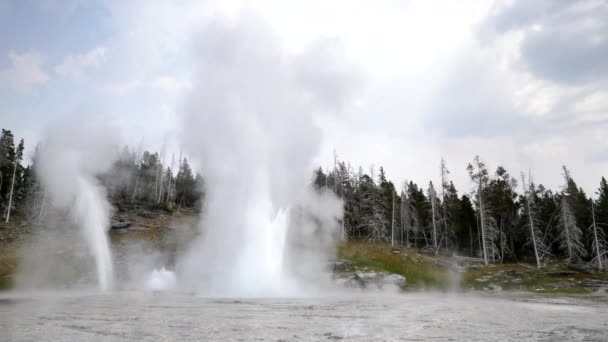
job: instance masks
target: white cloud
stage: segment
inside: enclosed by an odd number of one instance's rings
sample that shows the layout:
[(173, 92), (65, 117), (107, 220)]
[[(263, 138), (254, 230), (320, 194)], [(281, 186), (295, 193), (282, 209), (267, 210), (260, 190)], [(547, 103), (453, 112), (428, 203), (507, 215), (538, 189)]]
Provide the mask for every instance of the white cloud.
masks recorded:
[(179, 92), (185, 90), (191, 89), (191, 81), (181, 80), (173, 77), (167, 76), (162, 76), (158, 77), (151, 82), (151, 86), (154, 88), (169, 92)]
[(72, 55), (68, 55), (63, 62), (54, 68), (55, 72), (60, 76), (69, 77), (73, 79), (80, 79), (83, 75), (84, 69), (95, 67), (99, 67), (104, 62), (106, 55), (106, 47), (100, 46), (82, 54)]
[(133, 80), (129, 81), (118, 83), (109, 84), (102, 87), (105, 90), (111, 93), (118, 95), (124, 95), (130, 91), (141, 86), (142, 86), (143, 82), (139, 80)]
[(8, 54), (12, 66), (0, 71), (0, 87), (4, 86), (10, 88), (18, 90), (28, 90), (37, 85), (45, 83), (49, 80), (49, 75), (43, 70), (44, 56), (36, 52), (30, 52), (19, 54), (11, 50)]

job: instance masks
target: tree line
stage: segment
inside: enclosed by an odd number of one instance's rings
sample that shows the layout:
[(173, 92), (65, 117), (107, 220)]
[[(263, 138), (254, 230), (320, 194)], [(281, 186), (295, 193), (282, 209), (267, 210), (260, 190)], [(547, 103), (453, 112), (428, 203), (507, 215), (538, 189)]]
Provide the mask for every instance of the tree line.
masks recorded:
[[(551, 190), (522, 173), (517, 179), (500, 165), (492, 174), (478, 155), (467, 167), (473, 190), (460, 194), (449, 178), (450, 173), (444, 160), (440, 161), (439, 184), (430, 183), (420, 186), (412, 181), (405, 181), (399, 189), (387, 179), (383, 166), (376, 172), (373, 167), (365, 173), (360, 166), (356, 171), (346, 162), (336, 160), (333, 169), (324, 171), (320, 166), (313, 172), (313, 186), (318, 189), (329, 188), (344, 200), (344, 215), (341, 219), (343, 239), (374, 241), (423, 248), (434, 253), (463, 254), (483, 259), (484, 263), (524, 260), (533, 260), (539, 268), (550, 260), (565, 258), (571, 263), (590, 262), (604, 269), (608, 263), (608, 245), (605, 238), (608, 233), (608, 183), (603, 176), (593, 199), (576, 184), (566, 166), (562, 167), (563, 185), (556, 191)], [(137, 207), (172, 209), (177, 207), (200, 209), (204, 198), (204, 180), (199, 173), (194, 174), (186, 157), (172, 155), (169, 163), (163, 147), (160, 152), (140, 152), (125, 146), (110, 171), (98, 176), (99, 182), (106, 187), (111, 203), (120, 210)], [(46, 214), (47, 196), (36, 178), (38, 148), (34, 151), (31, 164), (23, 165), (24, 141), (17, 143), (11, 131), (3, 128), (0, 137), (0, 208), (7, 223), (14, 212), (32, 221), (42, 222)]]
[[(126, 146), (122, 150), (110, 171), (98, 176), (98, 180), (107, 190), (109, 199), (118, 210), (136, 207), (157, 208), (169, 210), (176, 208), (191, 208), (198, 209), (203, 196), (203, 179), (198, 173), (194, 174), (186, 158), (181, 156), (177, 159), (172, 155), (171, 163), (165, 162), (164, 149), (159, 153), (146, 151), (140, 153)], [(9, 221), (12, 214), (36, 222), (42, 222), (48, 210), (47, 195), (37, 179), (36, 173), (39, 148), (34, 149), (31, 164), (24, 164), (24, 140), (20, 139), (18, 144), (11, 130), (2, 129), (0, 136), (0, 206), (4, 223)]]
[(601, 178), (595, 198), (588, 197), (584, 190), (577, 185), (566, 166), (562, 167), (563, 185), (559, 190), (553, 191), (534, 181), (530, 175), (521, 174), (517, 180), (501, 165), (492, 173), (478, 155), (467, 167), (473, 191), (465, 191), (460, 195), (449, 177), (450, 173), (444, 160), (440, 160), (437, 178), (441, 179), (440, 184), (430, 183), (420, 186), (412, 181), (404, 181), (400, 189), (387, 179), (383, 166), (376, 172), (373, 167), (366, 172), (360, 167), (356, 170), (344, 161), (335, 161), (334, 169), (324, 170), (320, 167), (314, 171), (313, 184), (318, 189), (329, 188), (344, 200), (343, 238), (353, 240), (363, 240), (423, 248), (433, 253), (468, 255), (482, 259), (486, 264), (507, 261), (530, 260), (540, 268), (550, 260), (565, 259), (572, 263), (589, 262), (604, 270), (608, 264), (608, 245), (605, 237), (608, 232), (608, 184), (605, 178)]

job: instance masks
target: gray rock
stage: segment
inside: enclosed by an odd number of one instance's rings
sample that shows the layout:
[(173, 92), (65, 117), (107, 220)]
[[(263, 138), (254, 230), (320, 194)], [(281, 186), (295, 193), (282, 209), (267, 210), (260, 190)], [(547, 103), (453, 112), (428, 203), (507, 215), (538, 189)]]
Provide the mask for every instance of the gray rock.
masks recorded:
[(153, 218), (157, 216), (153, 213), (148, 211), (141, 211), (136, 214), (142, 217), (149, 218)]
[(486, 282), (491, 279), (491, 276), (490, 275), (486, 275), (475, 279), (475, 281), (480, 282)]
[(486, 288), (486, 290), (498, 292), (498, 291), (502, 291), (502, 287), (498, 286), (500, 285), (492, 284), (488, 284)]
[(329, 267), (334, 273), (345, 272), (351, 271), (352, 270), (352, 266), (349, 262), (343, 261), (333, 261), (335, 262), (330, 262)]
[(567, 288), (571, 287), (571, 284), (566, 282), (558, 282), (554, 283), (551, 283), (546, 285), (548, 286), (555, 289), (560, 289)]
[(343, 285), (348, 288), (365, 288), (366, 284), (363, 279), (361, 279), (356, 273), (344, 278), (338, 278), (338, 283)]
[(432, 247), (425, 247), (420, 249), (419, 248), (419, 253), (430, 255), (435, 255), (435, 249)]
[(447, 269), (451, 267), (451, 264), (447, 262), (442, 260), (439, 260), (435, 262), (435, 266), (442, 269)]
[(401, 288), (407, 285), (407, 279), (403, 276), (396, 274), (389, 274), (382, 272), (356, 272), (349, 275), (338, 275), (336, 281), (337, 283), (349, 288), (376, 289), (395, 287)]
[(586, 287), (608, 287), (608, 280), (592, 279), (586, 279), (580, 282), (581, 286)]
[(577, 263), (579, 264), (569, 264), (568, 267), (569, 269), (581, 272), (589, 273), (593, 272), (593, 266), (589, 265), (591, 264), (581, 263)]
[(371, 285), (378, 285), (379, 281), (383, 276), (383, 274), (382, 273), (374, 272), (358, 272), (354, 275), (363, 283), (364, 287), (368, 287)]
[(520, 278), (523, 277), (524, 274), (522, 272), (514, 270), (509, 270), (503, 273), (508, 276)]
[(556, 277), (565, 276), (569, 276), (577, 274), (577, 272), (571, 271), (562, 270), (558, 271), (549, 271), (542, 273), (545, 275)]
[(111, 228), (114, 229), (119, 229), (128, 228), (131, 224), (131, 222), (127, 221), (123, 221), (125, 222), (115, 222), (111, 224)]
[(407, 284), (407, 280), (404, 276), (397, 274), (389, 274), (382, 278), (383, 285), (396, 286), (400, 288), (405, 287)]

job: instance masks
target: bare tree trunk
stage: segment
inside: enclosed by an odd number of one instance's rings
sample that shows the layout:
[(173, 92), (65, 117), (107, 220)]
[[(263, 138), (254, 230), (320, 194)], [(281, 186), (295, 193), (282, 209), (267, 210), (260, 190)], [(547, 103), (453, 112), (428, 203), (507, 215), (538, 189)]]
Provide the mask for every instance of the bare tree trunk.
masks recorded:
[(9, 222), (12, 204), (13, 193), (17, 167), (17, 159), (16, 161), (15, 159), (13, 172), (12, 179), (9, 196), (9, 201), (7, 210), (6, 214), (6, 218), (5, 222), (7, 223)]
[(530, 232), (534, 250), (537, 267), (539, 270), (541, 267), (541, 265), (537, 246), (535, 230), (534, 226), (534, 222), (531, 211), (530, 199), (531, 197), (528, 191), (528, 187), (526, 186), (525, 179), (523, 172), (521, 176), (522, 180), (522, 185), (524, 189), (524, 196), (526, 199), (526, 204), (528, 212), (528, 216), (530, 228)]
[(567, 205), (565, 195), (562, 199), (562, 214), (564, 222), (564, 224), (565, 236), (567, 241), (567, 245), (568, 255), (570, 262), (573, 262), (572, 244), (570, 239), (570, 235), (566, 213), (566, 207)]
[(596, 253), (597, 257), (598, 266), (598, 270), (601, 271), (603, 270), (602, 259), (602, 255), (600, 251), (600, 243), (598, 239), (597, 229), (595, 217), (594, 206), (593, 199), (591, 200), (592, 214), (592, 223), (594, 235)]
[(169, 177), (167, 194), (166, 199), (166, 203), (167, 207), (170, 203), (171, 189), (172, 174), (174, 171), (174, 155), (172, 152), (171, 165), (171, 174), (168, 175)]
[(481, 233), (482, 247), (484, 262), (485, 265), (488, 265), (488, 259), (486, 246), (485, 231), (485, 211), (483, 203), (482, 192), (482, 185), (480, 180), (479, 184), (479, 188), (478, 193), (480, 208), (480, 213)]
[(443, 223), (445, 242), (445, 246), (447, 250), (449, 248), (448, 244), (447, 231), (447, 205), (445, 199), (445, 192), (446, 182), (445, 178), (446, 178), (447, 169), (445, 165), (445, 161), (442, 157), (441, 160), (441, 166), (442, 198), (443, 219)]
[(395, 199), (394, 192), (393, 190), (392, 199), (392, 212), (391, 231), (391, 247), (394, 247), (394, 231), (395, 213)]
[(470, 251), (470, 252), (473, 257), (474, 253), (473, 240), (472, 229), (471, 225), (469, 225), (469, 233)]
[(134, 188), (134, 189), (131, 200), (131, 204), (134, 205), (135, 200), (139, 184), (140, 179), (140, 175), (138, 174), (136, 177), (136, 182)]
[(431, 183), (430, 191), (432, 214), (433, 234), (433, 246), (435, 250), (435, 253), (437, 253), (437, 231), (436, 222), (435, 205), (436, 199), (435, 195), (435, 191)]
[(37, 222), (40, 224), (44, 215), (44, 214), (46, 203), (47, 194), (45, 190), (43, 193), (42, 203), (41, 204)]

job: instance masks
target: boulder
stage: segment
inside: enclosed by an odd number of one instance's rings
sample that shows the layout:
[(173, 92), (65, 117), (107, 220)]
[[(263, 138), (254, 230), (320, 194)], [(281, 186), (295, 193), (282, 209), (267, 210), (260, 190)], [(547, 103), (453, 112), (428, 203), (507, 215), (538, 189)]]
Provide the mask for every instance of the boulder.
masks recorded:
[(447, 269), (451, 267), (451, 264), (447, 262), (442, 260), (439, 260), (435, 262), (435, 266), (441, 269)]
[(404, 276), (397, 274), (390, 274), (383, 277), (382, 281), (383, 285), (396, 286), (400, 288), (405, 287), (407, 284), (407, 280)]
[(560, 289), (567, 288), (571, 287), (571, 284), (566, 282), (555, 282), (557, 283), (553, 283), (547, 284), (547, 286), (555, 289)]
[(329, 267), (334, 273), (347, 272), (352, 270), (352, 266), (349, 262), (345, 261), (334, 261), (329, 263)]
[(567, 276), (569, 276), (577, 274), (577, 272), (564, 270), (561, 270), (557, 271), (549, 271), (542, 273), (545, 275), (556, 277)]
[(435, 255), (436, 253), (435, 249), (433, 247), (429, 246), (427, 247), (426, 247), (419, 249), (419, 253), (425, 254), (428, 255)]
[(589, 265), (591, 264), (583, 263), (579, 263), (577, 264), (568, 264), (568, 267), (569, 269), (581, 272), (589, 273), (593, 272), (593, 266)]
[(349, 275), (338, 276), (336, 282), (350, 288), (371, 289), (378, 289), (396, 287), (401, 288), (407, 285), (407, 281), (405, 277), (398, 274), (389, 274), (381, 272), (356, 272)]
[(366, 284), (365, 283), (356, 273), (346, 276), (340, 276), (339, 275), (335, 282), (348, 288), (364, 288)]
[(486, 288), (485, 289), (489, 291), (492, 291), (497, 292), (502, 291), (502, 287), (498, 286), (500, 285), (492, 284), (488, 284)]
[(138, 215), (145, 218), (153, 218), (157, 216), (153, 213), (148, 211), (141, 211), (136, 214)]
[(475, 281), (480, 282), (485, 282), (489, 281), (492, 277), (491, 275), (485, 275), (475, 279)]
[(586, 279), (580, 282), (581, 286), (586, 287), (608, 287), (608, 280), (592, 279)]
[(511, 277), (515, 277), (519, 278), (523, 277), (524, 274), (522, 272), (515, 270), (509, 270), (505, 272), (504, 273), (504, 274)]
[(111, 228), (114, 229), (119, 229), (128, 228), (131, 224), (132, 223), (128, 221), (125, 221), (121, 222), (115, 222), (111, 224)]

